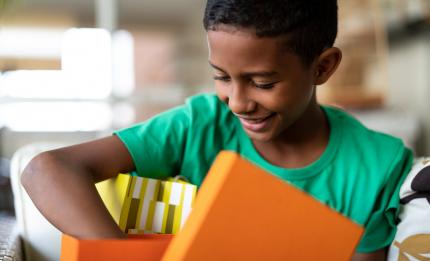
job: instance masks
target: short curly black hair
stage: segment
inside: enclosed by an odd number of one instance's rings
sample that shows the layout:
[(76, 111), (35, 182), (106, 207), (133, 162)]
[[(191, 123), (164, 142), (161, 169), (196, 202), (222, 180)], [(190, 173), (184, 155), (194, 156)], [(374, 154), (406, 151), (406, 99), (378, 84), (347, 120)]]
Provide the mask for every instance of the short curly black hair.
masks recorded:
[(337, 34), (338, 18), (338, 9), (337, 0), (208, 0), (206, 6), (203, 22), (205, 30), (217, 30), (217, 25), (230, 25), (245, 28), (254, 28), (258, 37), (265, 37), (288, 36), (287, 47), (301, 57), (302, 61), (308, 65), (325, 49), (333, 46)]

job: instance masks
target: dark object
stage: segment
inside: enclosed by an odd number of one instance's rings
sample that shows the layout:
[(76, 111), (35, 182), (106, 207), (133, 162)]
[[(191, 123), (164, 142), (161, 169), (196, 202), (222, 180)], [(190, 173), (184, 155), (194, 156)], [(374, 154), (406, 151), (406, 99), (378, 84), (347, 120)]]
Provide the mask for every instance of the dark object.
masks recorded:
[(430, 166), (424, 167), (426, 168), (421, 169), (412, 181), (411, 184), (411, 189), (417, 192), (405, 197), (400, 200), (401, 204), (405, 204), (409, 202), (414, 199), (421, 198), (426, 198), (430, 205)]
[(2, 211), (9, 212), (10, 214), (14, 213), (13, 200), (13, 196), (11, 187), (10, 176), (10, 162), (8, 159), (4, 158), (0, 158), (0, 212)]

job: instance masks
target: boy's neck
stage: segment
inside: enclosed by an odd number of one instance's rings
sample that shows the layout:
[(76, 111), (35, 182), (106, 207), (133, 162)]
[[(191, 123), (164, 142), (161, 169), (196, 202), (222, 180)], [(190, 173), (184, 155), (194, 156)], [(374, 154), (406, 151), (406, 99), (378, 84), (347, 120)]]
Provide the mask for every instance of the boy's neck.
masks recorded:
[(261, 156), (271, 163), (278, 166), (286, 168), (299, 168), (307, 166), (317, 160), (323, 153), (328, 145), (330, 130), (328, 120), (320, 106), (315, 101), (308, 109), (299, 120), (282, 133), (274, 140), (267, 142), (253, 141), (254, 146)]

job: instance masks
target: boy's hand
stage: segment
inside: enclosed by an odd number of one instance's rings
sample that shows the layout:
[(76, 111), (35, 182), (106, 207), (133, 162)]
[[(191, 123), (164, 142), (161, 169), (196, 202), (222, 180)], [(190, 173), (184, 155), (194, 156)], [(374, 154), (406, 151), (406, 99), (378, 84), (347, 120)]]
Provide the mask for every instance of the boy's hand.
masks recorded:
[(128, 151), (120, 140), (115, 136), (105, 138), (82, 144), (42, 153), (35, 157), (24, 170), (21, 180), (23, 185), (36, 206), (47, 219), (62, 232), (80, 238), (126, 238), (126, 236), (119, 228), (104, 205), (93, 183), (113, 177), (120, 173), (125, 173), (134, 170), (134, 164)]

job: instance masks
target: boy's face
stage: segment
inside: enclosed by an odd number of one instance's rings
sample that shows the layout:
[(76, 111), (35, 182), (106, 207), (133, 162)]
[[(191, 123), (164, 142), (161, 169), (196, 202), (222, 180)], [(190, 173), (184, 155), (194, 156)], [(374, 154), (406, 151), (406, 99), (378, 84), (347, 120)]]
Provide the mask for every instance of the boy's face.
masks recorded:
[(253, 31), (245, 29), (238, 30), (229, 26), (222, 26), (216, 31), (208, 31), (209, 62), (214, 69), (214, 76), (216, 92), (220, 99), (226, 103), (234, 114), (238, 117), (246, 133), (255, 141), (272, 141), (281, 138), (281, 134), (300, 118), (311, 105), (316, 105), (314, 93), (314, 76), (313, 66), (304, 66), (299, 57), (286, 49), (283, 37), (268, 37), (258, 38)]

